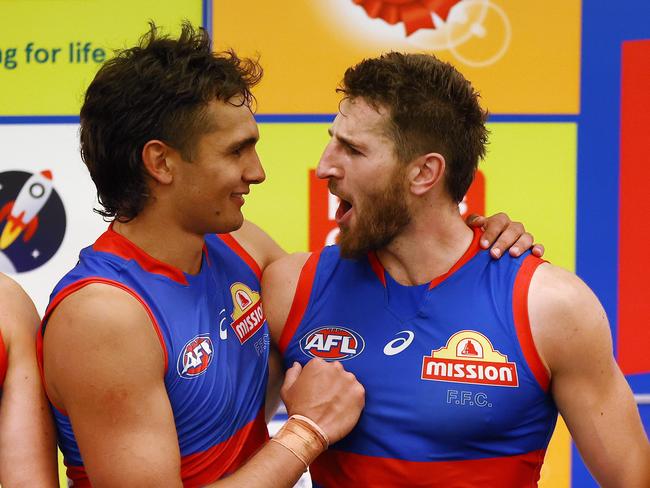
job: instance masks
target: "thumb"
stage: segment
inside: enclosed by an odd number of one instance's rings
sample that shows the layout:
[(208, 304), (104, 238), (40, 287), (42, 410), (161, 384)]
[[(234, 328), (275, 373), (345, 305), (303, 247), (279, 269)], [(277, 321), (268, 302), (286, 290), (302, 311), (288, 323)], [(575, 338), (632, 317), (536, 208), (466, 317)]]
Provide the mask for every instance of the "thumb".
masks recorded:
[(485, 218), (482, 216), (474, 213), (469, 215), (466, 219), (466, 224), (472, 227), (480, 227), (484, 225), (485, 223)]
[(285, 375), (285, 379), (282, 388), (285, 391), (291, 388), (299, 376), (302, 370), (302, 366), (298, 362), (294, 362), (291, 368), (286, 371)]

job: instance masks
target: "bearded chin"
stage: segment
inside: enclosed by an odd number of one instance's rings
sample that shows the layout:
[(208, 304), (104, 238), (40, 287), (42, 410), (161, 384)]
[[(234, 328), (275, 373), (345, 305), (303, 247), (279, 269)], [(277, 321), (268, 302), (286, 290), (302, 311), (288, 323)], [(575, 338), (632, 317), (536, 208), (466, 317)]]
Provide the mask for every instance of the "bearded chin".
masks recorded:
[(380, 192), (363, 200), (369, 203), (360, 207), (356, 213), (356, 225), (352, 228), (341, 228), (337, 241), (342, 257), (353, 259), (361, 258), (371, 251), (376, 251), (389, 245), (411, 221), (411, 215), (405, 200), (403, 191), (395, 185), (384, 192)]

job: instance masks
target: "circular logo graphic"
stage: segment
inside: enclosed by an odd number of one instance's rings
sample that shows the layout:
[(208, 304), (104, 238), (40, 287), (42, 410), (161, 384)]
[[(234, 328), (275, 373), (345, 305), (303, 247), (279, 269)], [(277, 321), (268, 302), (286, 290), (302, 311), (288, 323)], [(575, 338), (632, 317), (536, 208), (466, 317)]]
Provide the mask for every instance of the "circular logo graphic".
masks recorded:
[(365, 342), (361, 335), (351, 329), (333, 326), (328, 326), (315, 329), (307, 333), (300, 341), (300, 347), (305, 355), (323, 359), (327, 361), (341, 361), (349, 359), (359, 355), (363, 350), (365, 346)]
[(62, 243), (66, 227), (66, 215), (62, 200), (54, 188), (54, 178), (51, 171), (46, 170), (34, 174), (22, 171), (12, 171), (0, 172), (0, 271), (11, 273), (26, 272), (39, 267), (51, 259)]
[(180, 354), (177, 361), (177, 370), (180, 376), (187, 379), (191, 379), (204, 373), (212, 361), (213, 357), (213, 345), (209, 335), (200, 335), (187, 342)]

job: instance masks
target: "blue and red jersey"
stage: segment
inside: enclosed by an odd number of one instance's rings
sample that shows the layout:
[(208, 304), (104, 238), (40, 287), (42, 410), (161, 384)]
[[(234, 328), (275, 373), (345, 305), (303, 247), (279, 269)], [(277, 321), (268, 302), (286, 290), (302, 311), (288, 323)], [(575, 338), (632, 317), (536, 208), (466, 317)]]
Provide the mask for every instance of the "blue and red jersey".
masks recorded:
[[(181, 476), (185, 487), (203, 486), (235, 470), (268, 439), (263, 409), (267, 383), (269, 335), (260, 297), (260, 269), (254, 261), (230, 235), (206, 235), (200, 272), (195, 275), (187, 274), (148, 255), (110, 227), (93, 245), (81, 251), (78, 264), (56, 286), (45, 314), (39, 338), (39, 360), (42, 365), (42, 339), (49, 317), (58, 304), (69, 295), (91, 283), (102, 283), (119, 288), (136, 298), (147, 312), (160, 341), (165, 361), (164, 382), (173, 412), (181, 456)], [(68, 475), (76, 487), (90, 486), (69, 417), (65, 412), (53, 405), (60, 449), (63, 453)]]
[(492, 486), (517, 488), (537, 486), (543, 458), (557, 419), (557, 410), (548, 392), (549, 378), (533, 342), (527, 312), (528, 287), (535, 269), (542, 261), (528, 254), (516, 259), (507, 255), (497, 261), (479, 248), (477, 231), (470, 247), (449, 272), (422, 286), (402, 286), (391, 278), (374, 254), (355, 260), (341, 258), (337, 245), (312, 254), (303, 267), (289, 316), (279, 344), (287, 368), (295, 361), (304, 364), (315, 357), (342, 362), (346, 370), (353, 372), (366, 389), (366, 404), (358, 423), (351, 433), (319, 457), (310, 468), (315, 487), (461, 487)]

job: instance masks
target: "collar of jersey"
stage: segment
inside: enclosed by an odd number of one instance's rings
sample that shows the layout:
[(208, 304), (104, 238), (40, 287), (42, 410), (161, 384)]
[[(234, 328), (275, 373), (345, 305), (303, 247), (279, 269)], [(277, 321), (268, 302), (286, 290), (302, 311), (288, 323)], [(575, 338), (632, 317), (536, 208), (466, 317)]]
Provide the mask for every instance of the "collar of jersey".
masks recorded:
[[(452, 275), (474, 257), (479, 252), (480, 248), (479, 241), (483, 231), (479, 228), (473, 228), (474, 235), (472, 241), (467, 249), (455, 264), (445, 273), (433, 279), (429, 284), (429, 291), (439, 285)], [(386, 289), (386, 271), (379, 259), (374, 251), (367, 254), (372, 270)]]
[[(180, 284), (187, 286), (189, 285), (188, 277), (195, 276), (190, 275), (171, 265), (158, 260), (148, 254), (122, 235), (114, 231), (111, 223), (108, 228), (96, 241), (93, 246), (94, 251), (110, 253), (127, 260), (133, 260), (144, 270), (150, 273), (161, 275), (166, 277)], [(202, 270), (205, 264), (209, 264), (209, 260), (207, 254), (207, 250), (204, 243), (203, 253), (204, 261), (202, 264)]]

